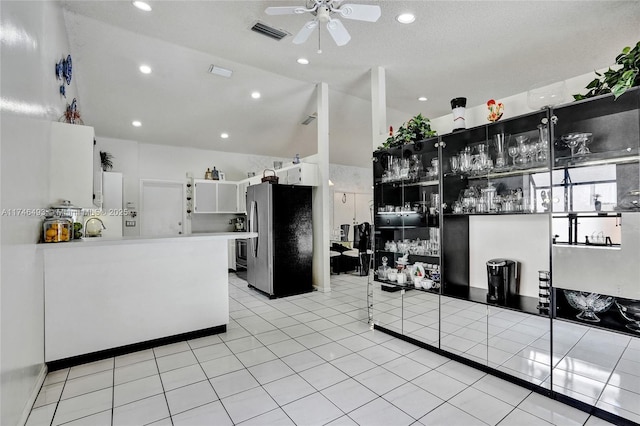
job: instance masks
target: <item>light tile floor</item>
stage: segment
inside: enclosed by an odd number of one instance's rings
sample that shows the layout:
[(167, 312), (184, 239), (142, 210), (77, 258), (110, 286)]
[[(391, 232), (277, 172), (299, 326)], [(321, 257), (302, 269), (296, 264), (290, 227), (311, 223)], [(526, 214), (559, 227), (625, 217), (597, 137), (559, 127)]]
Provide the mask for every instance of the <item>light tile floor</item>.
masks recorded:
[[(232, 425), (385, 425), (547, 425), (599, 425), (608, 423), (573, 408), (371, 329), (367, 323), (366, 277), (347, 275), (332, 276), (330, 293), (318, 292), (272, 300), (247, 287), (246, 282), (230, 274), (230, 322), (226, 333), (172, 344), (49, 373), (26, 425)], [(630, 382), (618, 386), (635, 388), (638, 383)]]

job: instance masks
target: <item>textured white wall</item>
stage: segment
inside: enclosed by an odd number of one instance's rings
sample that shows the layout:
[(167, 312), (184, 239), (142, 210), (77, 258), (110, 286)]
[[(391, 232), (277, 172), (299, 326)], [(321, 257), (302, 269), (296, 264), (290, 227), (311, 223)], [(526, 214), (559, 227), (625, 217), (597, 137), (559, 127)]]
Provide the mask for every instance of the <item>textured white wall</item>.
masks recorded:
[[(1, 57), (1, 135), (0, 139), (1, 183), (0, 208), (5, 209), (33, 209), (48, 206), (49, 132), (51, 121), (57, 121), (66, 106), (77, 94), (74, 81), (67, 89), (67, 100), (60, 97), (54, 71), (54, 64), (70, 53), (62, 13), (58, 4), (53, 2), (1, 2), (1, 30), (2, 34)], [(1, 324), (0, 425), (15, 425), (24, 420), (23, 413), (29, 408), (44, 370), (44, 307), (42, 259), (36, 244), (40, 236), (42, 217), (1, 215), (1, 255)], [(83, 103), (78, 98), (80, 112)], [(75, 75), (82, 70), (73, 69)]]

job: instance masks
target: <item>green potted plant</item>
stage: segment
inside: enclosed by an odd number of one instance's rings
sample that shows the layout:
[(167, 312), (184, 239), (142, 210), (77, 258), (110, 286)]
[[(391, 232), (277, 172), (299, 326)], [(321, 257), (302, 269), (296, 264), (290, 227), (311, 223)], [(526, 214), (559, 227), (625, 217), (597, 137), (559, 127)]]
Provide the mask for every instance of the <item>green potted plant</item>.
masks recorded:
[(393, 135), (393, 131), (390, 127), (390, 137), (377, 149), (386, 149), (426, 139), (437, 135), (437, 132), (431, 129), (429, 119), (425, 117), (420, 113), (409, 120), (399, 127), (395, 135)]
[(615, 100), (630, 88), (636, 86), (640, 85), (640, 40), (633, 48), (626, 46), (616, 58), (616, 64), (621, 65), (620, 69), (614, 70), (610, 68), (602, 74), (596, 72), (597, 78), (590, 82), (585, 88), (590, 90), (584, 95), (580, 94), (572, 95), (576, 101), (608, 93), (613, 93)]

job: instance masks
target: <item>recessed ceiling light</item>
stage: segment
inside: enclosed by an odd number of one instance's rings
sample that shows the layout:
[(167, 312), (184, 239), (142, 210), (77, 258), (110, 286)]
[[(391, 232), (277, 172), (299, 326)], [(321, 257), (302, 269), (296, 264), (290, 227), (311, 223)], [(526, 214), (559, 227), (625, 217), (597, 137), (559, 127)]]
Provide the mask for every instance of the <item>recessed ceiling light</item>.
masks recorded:
[(427, 97), (421, 96), (422, 97), (418, 97), (418, 100), (422, 102), (424, 102), (428, 100)]
[(221, 133), (220, 137), (223, 139), (225, 139), (229, 138), (229, 134), (227, 133)]
[(141, 65), (139, 68), (140, 72), (144, 74), (150, 74), (152, 72), (151, 68), (147, 65)]
[(254, 99), (259, 99), (261, 96), (260, 92), (255, 91), (251, 93), (251, 97)]
[(135, 127), (141, 127), (142, 123), (141, 122), (136, 120), (137, 121), (132, 121), (132, 125)]
[(405, 13), (398, 15), (396, 18), (397, 21), (404, 24), (409, 24), (414, 22), (415, 20), (415, 15), (414, 15), (410, 13)]
[(142, 1), (133, 1), (132, 4), (137, 8), (144, 11), (148, 12), (152, 10), (151, 6), (147, 3)]
[(299, 58), (298, 60), (297, 58), (297, 63), (300, 64), (305, 65), (309, 64), (309, 60), (305, 58)]

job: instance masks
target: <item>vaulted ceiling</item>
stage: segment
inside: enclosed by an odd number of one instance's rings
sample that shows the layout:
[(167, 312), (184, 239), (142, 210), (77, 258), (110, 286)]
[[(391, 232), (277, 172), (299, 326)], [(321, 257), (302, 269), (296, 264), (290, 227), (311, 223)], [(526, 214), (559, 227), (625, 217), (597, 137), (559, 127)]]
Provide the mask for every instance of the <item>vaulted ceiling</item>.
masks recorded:
[[(83, 119), (100, 136), (225, 151), (289, 157), (297, 153), (304, 156), (316, 153), (316, 121), (306, 126), (300, 123), (316, 110), (315, 85), (326, 81), (330, 89), (330, 162), (368, 167), (372, 155), (370, 69), (380, 66), (386, 69), (386, 90), (389, 124), (396, 126), (419, 112), (431, 118), (450, 113), (449, 99), (465, 95), (470, 106), (522, 92), (538, 82), (563, 80), (611, 65), (621, 49), (640, 40), (640, 1), (353, 1), (349, 3), (379, 4), (383, 16), (375, 23), (342, 19), (352, 38), (345, 46), (337, 47), (323, 27), (304, 44), (296, 45), (291, 41), (310, 15), (267, 16), (264, 11), (267, 6), (306, 5), (306, 0), (290, 1), (148, 1), (154, 10), (145, 13), (133, 7), (130, 1), (73, 1), (63, 1)], [(256, 20), (292, 34), (278, 41), (249, 30)], [(406, 26), (395, 21), (396, 16), (408, 10), (416, 15), (415, 22)], [(208, 69), (213, 64), (234, 71), (230, 78), (209, 74)], [(147, 64), (154, 70), (148, 76), (137, 71), (140, 64)], [(296, 64), (298, 57), (308, 58), (310, 65)], [(262, 93), (257, 101), (249, 96), (254, 90)], [(133, 119), (143, 122), (139, 128), (131, 126)], [(418, 102), (417, 96), (427, 96), (428, 102)], [(230, 135), (228, 139), (219, 138), (223, 131)]]

